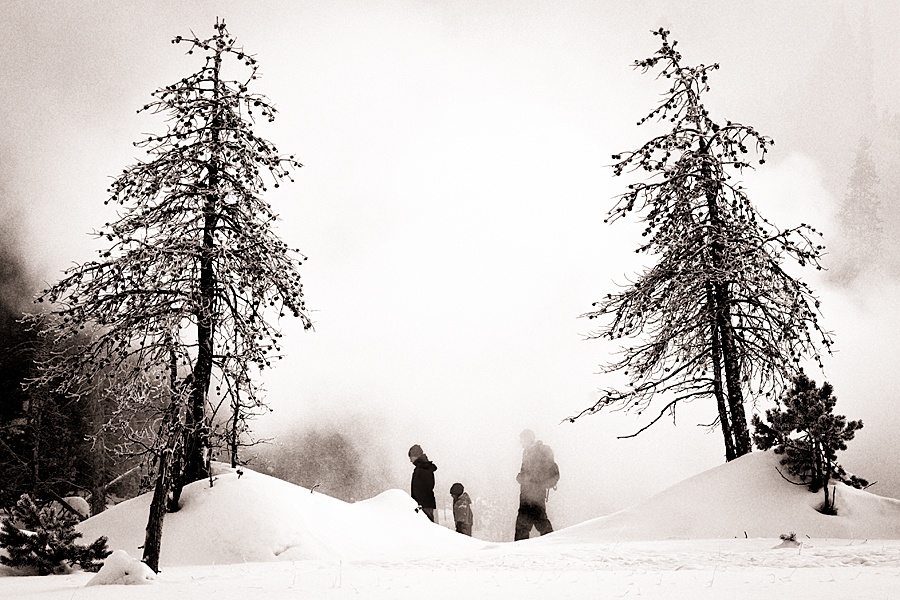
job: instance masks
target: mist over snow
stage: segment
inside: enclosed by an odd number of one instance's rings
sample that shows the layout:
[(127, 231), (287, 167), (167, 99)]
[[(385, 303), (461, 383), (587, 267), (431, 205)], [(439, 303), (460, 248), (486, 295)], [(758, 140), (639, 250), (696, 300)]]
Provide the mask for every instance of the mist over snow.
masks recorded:
[[(511, 547), (517, 543), (488, 544), (476, 537), (457, 535), (448, 521), (436, 526), (415, 510), (416, 504), (404, 490), (388, 490), (370, 499), (350, 503), (247, 469), (235, 470), (216, 464), (213, 486), (207, 481), (194, 482), (185, 489), (182, 509), (166, 516), (160, 566), (168, 566), (296, 560), (336, 559), (349, 560), (406, 559), (460, 553), (475, 549)], [(900, 500), (885, 498), (838, 483), (835, 495), (836, 517), (818, 513), (824, 497), (783, 478), (780, 457), (772, 452), (756, 452), (689, 478), (629, 508), (557, 531), (531, 543), (580, 543), (680, 539), (777, 538), (792, 531), (803, 539), (900, 539)], [(106, 534), (110, 548), (124, 550), (133, 556), (140, 556), (151, 492), (118, 505), (78, 525), (87, 541)]]
[[(205, 36), (218, 16), (260, 62), (262, 77), (250, 89), (268, 95), (280, 111), (274, 123), (259, 123), (258, 132), (303, 163), (295, 182), (265, 195), (280, 216), (277, 233), (309, 257), (301, 271), (315, 332), (284, 321), (284, 358), (259, 378), (273, 411), (252, 424), (257, 435), (272, 442), (246, 451), (251, 467), (356, 503), (409, 485), (408, 447), (419, 443), (436, 465), (438, 509), (449, 508), (449, 487), (458, 480), (481, 506), (475, 533), (495, 543), (510, 540), (518, 501), (519, 431), (529, 427), (554, 450), (562, 477), (547, 506), (551, 520), (559, 530), (626, 509), (724, 461), (721, 433), (705, 426), (716, 417), (712, 402), (691, 403), (636, 438), (622, 439), (647, 423), (635, 415), (607, 412), (569, 423), (563, 420), (593, 404), (598, 390), (617, 381), (597, 374), (618, 346), (584, 339), (593, 324), (577, 317), (641, 269), (639, 224), (602, 221), (629, 181), (612, 177), (610, 156), (641, 144), (662, 126), (634, 124), (654, 108), (666, 85), (630, 67), (658, 47), (649, 30), (668, 27), (689, 64), (720, 62), (710, 81), (711, 117), (744, 123), (777, 140), (765, 164), (741, 177), (762, 214), (783, 229), (806, 221), (832, 237), (859, 135), (889, 132), (878, 119), (900, 112), (896, 70), (900, 6), (893, 0), (794, 2), (522, 2), (435, 3), (401, 0), (382, 2), (237, 2), (225, 0), (42, 4), (15, 0), (5, 3), (0, 36), (6, 63), (0, 106), (0, 266), (2, 295), (26, 300), (73, 263), (93, 259), (99, 243), (88, 234), (117, 215), (103, 204), (111, 177), (143, 156), (131, 143), (166, 126), (160, 117), (136, 113), (152, 92), (196, 70), (198, 62), (169, 40), (192, 31)], [(795, 271), (821, 296), (824, 326), (835, 332), (836, 352), (812, 378), (834, 384), (838, 413), (866, 423), (840, 460), (850, 470), (876, 482), (869, 491), (900, 498), (896, 398), (897, 272), (871, 273), (841, 288), (808, 268)], [(899, 203), (886, 195), (887, 214), (895, 224)], [(892, 138), (880, 142), (889, 165)]]
[(0, 597), (24, 600), (115, 597), (120, 600), (190, 596), (193, 600), (291, 597), (400, 599), (498, 596), (521, 598), (623, 596), (675, 599), (787, 597), (801, 599), (830, 597), (883, 598), (896, 594), (900, 565), (900, 501), (837, 484), (835, 517), (816, 512), (820, 496), (788, 482), (777, 473), (778, 457), (772, 453), (755, 453), (694, 476), (630, 508), (540, 537), (514, 543), (489, 543), (429, 522), (406, 492), (392, 489), (366, 501), (347, 503), (259, 473), (216, 466), (213, 487), (205, 480), (185, 487), (183, 509), (166, 517), (159, 575), (145, 572), (134, 558), (140, 556), (150, 494), (131, 499), (81, 523), (78, 527), (88, 541), (105, 534), (116, 553), (98, 574), (82, 573), (44, 577), (16, 577), (7, 569), (0, 569)]
[[(365, 501), (349, 503), (249, 470), (242, 470), (240, 477), (235, 470), (218, 467), (213, 488), (208, 481), (195, 482), (185, 489), (182, 509), (166, 515), (160, 561), (161, 568), (180, 565), (231, 564), (277, 560), (307, 560), (320, 559), (369, 560), (376, 558), (407, 558), (449, 549), (470, 547), (477, 542), (447, 529), (430, 526), (414, 511), (416, 504), (407, 493), (393, 489)], [(108, 535), (110, 549), (121, 549), (138, 558), (141, 554), (151, 494), (146, 494), (123, 503), (80, 524), (78, 528), (87, 539)]]

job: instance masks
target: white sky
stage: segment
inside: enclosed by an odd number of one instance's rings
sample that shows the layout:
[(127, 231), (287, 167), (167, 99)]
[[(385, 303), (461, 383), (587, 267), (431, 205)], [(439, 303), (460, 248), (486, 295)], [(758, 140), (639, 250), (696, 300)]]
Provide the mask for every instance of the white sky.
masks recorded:
[[(164, 127), (160, 118), (136, 113), (154, 90), (194, 71), (200, 62), (169, 41), (192, 30), (205, 37), (218, 16), (261, 63), (263, 76), (255, 89), (273, 99), (281, 114), (257, 131), (305, 163), (295, 183), (267, 196), (282, 217), (278, 233), (310, 257), (302, 271), (316, 330), (309, 334), (286, 322), (286, 359), (264, 379), (275, 414), (259, 423), (261, 431), (323, 423), (362, 435), (375, 455), (394, 462), (398, 476), (385, 487), (406, 487), (406, 449), (418, 442), (438, 465), (438, 488), (463, 480), (468, 490), (514, 502), (519, 430), (529, 426), (554, 448), (564, 476), (550, 513), (562, 526), (615, 510), (724, 460), (720, 433), (695, 426), (713, 419), (712, 407), (697, 405), (680, 414), (677, 428), (663, 422), (633, 441), (614, 439), (643, 425), (637, 418), (605, 413), (560, 426), (561, 419), (589, 405), (604, 381), (596, 372), (611, 348), (581, 339), (591, 326), (576, 317), (634, 270), (635, 226), (602, 224), (604, 214), (625, 184), (606, 167), (612, 154), (641, 144), (653, 131), (634, 124), (653, 108), (663, 85), (629, 67), (658, 48), (650, 29), (669, 27), (688, 63), (720, 63), (708, 104), (714, 117), (749, 123), (778, 142), (765, 168), (747, 178), (750, 195), (765, 216), (786, 227), (802, 220), (827, 228), (846, 177), (818, 141), (832, 137), (835, 147), (855, 148), (854, 109), (816, 112), (814, 92), (831, 83), (815, 74), (872, 71), (877, 109), (900, 110), (893, 33), (900, 24), (900, 8), (892, 1), (739, 2), (735, 1), (453, 2), (21, 2), (7, 0), (0, 28), (4, 64), (0, 87), (0, 217), (18, 235), (37, 278), (52, 282), (71, 261), (90, 259), (95, 244), (86, 233), (115, 217), (102, 206), (109, 179), (141, 155), (130, 143)], [(864, 293), (831, 290), (810, 274), (803, 273), (821, 293), (826, 326), (837, 333), (839, 355), (829, 361), (826, 376), (836, 387), (838, 411), (867, 422), (843, 462), (877, 484), (876, 493), (900, 495), (900, 471), (880, 456), (896, 456), (898, 418), (886, 409), (894, 391), (895, 284), (875, 281)], [(845, 33), (857, 33), (867, 17), (873, 50), (869, 62), (853, 63)]]

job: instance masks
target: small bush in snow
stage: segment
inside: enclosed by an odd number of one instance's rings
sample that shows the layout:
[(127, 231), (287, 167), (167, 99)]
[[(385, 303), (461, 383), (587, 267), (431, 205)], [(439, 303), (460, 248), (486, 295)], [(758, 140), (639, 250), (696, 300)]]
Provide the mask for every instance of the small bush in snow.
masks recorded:
[[(97, 571), (102, 565), (102, 560), (110, 554), (107, 548), (107, 537), (100, 537), (87, 547), (74, 543), (82, 534), (75, 530), (76, 517), (66, 512), (61, 507), (49, 505), (39, 509), (30, 497), (26, 494), (21, 496), (12, 514), (12, 519), (3, 520), (0, 530), (0, 547), (4, 548), (8, 556), (0, 556), (0, 563), (15, 568), (33, 569), (40, 575), (68, 572), (76, 564), (86, 571)], [(22, 528), (14, 526), (13, 520), (19, 523)]]
[(792, 531), (788, 534), (782, 534), (780, 535), (780, 539), (787, 542), (797, 542), (796, 535), (796, 533)]
[(804, 374), (792, 379), (792, 386), (779, 400), (779, 406), (766, 411), (767, 424), (763, 422), (758, 415), (753, 415), (754, 439), (756, 446), (762, 450), (774, 449), (775, 453), (785, 455), (780, 461), (791, 475), (798, 477), (815, 493), (824, 488), (826, 498), (822, 511), (833, 513), (833, 498), (829, 498), (828, 490), (829, 480), (836, 479), (858, 489), (868, 486), (868, 481), (847, 473), (837, 462), (836, 452), (847, 449), (846, 443), (854, 438), (855, 432), (863, 427), (862, 421), (848, 421), (845, 416), (832, 414), (836, 402), (832, 386), (826, 381), (820, 388)]

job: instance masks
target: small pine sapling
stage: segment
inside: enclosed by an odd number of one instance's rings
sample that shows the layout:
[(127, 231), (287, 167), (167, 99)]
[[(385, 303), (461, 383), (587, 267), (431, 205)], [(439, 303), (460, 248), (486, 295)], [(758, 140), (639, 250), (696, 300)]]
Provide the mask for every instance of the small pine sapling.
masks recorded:
[(858, 489), (869, 486), (866, 480), (847, 473), (837, 462), (836, 452), (848, 449), (846, 443), (854, 438), (855, 432), (863, 427), (862, 421), (848, 421), (845, 416), (832, 414), (837, 400), (833, 394), (833, 387), (826, 381), (820, 388), (803, 373), (792, 379), (792, 387), (780, 398), (778, 407), (766, 411), (766, 423), (757, 415), (753, 415), (754, 441), (758, 448), (765, 451), (774, 448), (775, 453), (784, 456), (780, 461), (791, 475), (798, 477), (815, 493), (824, 488), (825, 501), (820, 512), (834, 514), (834, 498), (829, 496), (828, 487), (830, 480), (835, 479)]
[[(107, 547), (107, 538), (102, 536), (86, 547), (74, 542), (83, 535), (75, 529), (77, 518), (53, 504), (39, 508), (28, 494), (21, 496), (12, 512), (12, 519), (3, 521), (0, 527), (0, 547), (5, 549), (7, 556), (0, 555), (0, 563), (11, 567), (33, 570), (39, 575), (45, 575), (69, 572), (76, 564), (84, 571), (97, 572), (102, 565), (102, 561), (111, 553)], [(14, 526), (13, 520), (19, 523), (22, 528)]]

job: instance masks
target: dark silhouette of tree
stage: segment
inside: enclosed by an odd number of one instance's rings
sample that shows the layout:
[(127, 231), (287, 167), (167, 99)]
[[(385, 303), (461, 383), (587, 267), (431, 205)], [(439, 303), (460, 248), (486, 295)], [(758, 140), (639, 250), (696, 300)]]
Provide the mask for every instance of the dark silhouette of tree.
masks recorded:
[(825, 496), (822, 512), (834, 514), (833, 499), (829, 497), (828, 485), (833, 478), (857, 488), (869, 486), (867, 481), (847, 473), (837, 462), (836, 453), (847, 449), (847, 444), (863, 426), (862, 421), (847, 421), (845, 416), (832, 414), (837, 400), (833, 394), (833, 388), (827, 381), (818, 389), (815, 382), (802, 374), (793, 378), (792, 386), (779, 400), (779, 406), (766, 411), (766, 424), (757, 414), (753, 415), (754, 441), (757, 447), (762, 450), (774, 449), (774, 453), (785, 456), (780, 461), (791, 475), (799, 477), (808, 484), (810, 491), (815, 493), (824, 488)]
[(272, 457), (270, 474), (291, 483), (349, 502), (367, 498), (384, 490), (368, 490), (362, 455), (359, 448), (355, 446), (350, 436), (342, 432), (311, 429), (282, 436), (276, 452), (269, 452), (268, 455)]
[(666, 30), (652, 32), (663, 40), (654, 57), (634, 62), (644, 72), (659, 67), (658, 77), (671, 85), (659, 105), (637, 125), (655, 119), (672, 127), (635, 150), (613, 156), (615, 176), (636, 170), (645, 173), (648, 180), (631, 184), (608, 214), (607, 222), (613, 222), (633, 212), (643, 215), (645, 241), (636, 251), (656, 259), (632, 284), (594, 304), (596, 309), (581, 316), (606, 321), (590, 338), (635, 338), (632, 345), (623, 349), (621, 358), (604, 367), (603, 373), (622, 372), (628, 379), (627, 389), (604, 388), (597, 402), (569, 420), (610, 407), (642, 414), (657, 396), (665, 397), (663, 409), (638, 434), (668, 414), (674, 416), (677, 404), (701, 398), (713, 398), (718, 412), (713, 424), (722, 426), (727, 461), (752, 451), (744, 408), (745, 399), (756, 394), (772, 395), (783, 387), (785, 379), (799, 370), (802, 357), (809, 356), (821, 364), (816, 337), (827, 350), (832, 343), (829, 334), (820, 328), (817, 315), (819, 304), (807, 285), (782, 270), (785, 257), (818, 268), (822, 246), (814, 244), (815, 229), (804, 224), (782, 231), (761, 216), (731, 175), (751, 166), (748, 154), (758, 152), (760, 165), (773, 141), (750, 127), (729, 121), (713, 122), (701, 98), (709, 90), (708, 76), (718, 65), (685, 66)]
[(900, 171), (897, 167), (900, 162), (900, 114), (889, 114), (886, 110), (880, 123), (879, 135), (876, 139), (877, 144), (875, 154), (879, 166), (878, 171), (881, 186), (879, 192), (884, 230), (883, 237), (882, 256), (887, 273), (894, 278), (900, 277), (900, 247), (891, 241), (900, 239)]
[(868, 138), (862, 137), (859, 143), (847, 187), (847, 192), (841, 204), (838, 217), (840, 241), (837, 263), (833, 268), (832, 277), (842, 282), (850, 282), (865, 270), (871, 269), (881, 262), (883, 251), (883, 223), (879, 193), (880, 184), (876, 165), (871, 153), (872, 143)]
[(10, 512), (18, 527), (11, 520), (4, 519), (0, 524), (0, 547), (4, 548), (6, 555), (0, 555), (0, 563), (15, 568), (32, 569), (39, 575), (67, 572), (76, 564), (86, 571), (97, 572), (110, 552), (107, 547), (107, 538), (103, 536), (86, 546), (75, 542), (83, 535), (75, 530), (78, 520), (58, 505), (46, 505), (40, 507), (25, 493)]
[(96, 492), (96, 488), (116, 476), (123, 465), (120, 461), (108, 460), (107, 452), (93, 445), (90, 438), (95, 430), (94, 410), (101, 403), (81, 402), (54, 391), (52, 386), (31, 386), (26, 390), (22, 384), (36, 375), (35, 359), (43, 353), (44, 341), (39, 334), (18, 320), (22, 314), (0, 304), (0, 472), (3, 484), (0, 488), (0, 508), (11, 509), (22, 494), (27, 494), (37, 502), (42, 503), (72, 495), (90, 493), (94, 514), (101, 511), (106, 498)]
[[(873, 44), (871, 23), (867, 15), (839, 10), (834, 13), (818, 39), (819, 47), (794, 75), (796, 93), (781, 106), (784, 136), (813, 155), (822, 166), (821, 176), (826, 188), (840, 195), (846, 184), (848, 140), (856, 140), (861, 133), (868, 136), (877, 135), (879, 129), (878, 118), (875, 65), (877, 65), (879, 52)], [(822, 127), (822, 115), (828, 115), (828, 127)]]
[[(97, 232), (99, 238), (111, 243), (97, 259), (68, 269), (64, 279), (39, 296), (53, 304), (52, 313), (32, 318), (46, 321), (50, 339), (61, 343), (85, 332), (90, 340), (46, 359), (40, 380), (58, 382), (58, 391), (81, 397), (97, 390), (117, 402), (118, 429), (139, 449), (156, 455), (156, 489), (143, 560), (157, 571), (163, 511), (159, 505), (171, 490), (170, 509), (177, 509), (182, 486), (207, 476), (214, 409), (228, 399), (226, 406), (259, 407), (263, 403), (253, 375), (269, 367), (280, 352), (278, 318), (293, 314), (309, 329), (298, 268), (304, 257), (281, 241), (271, 230), (276, 216), (260, 194), (266, 190), (263, 177), (269, 175), (276, 186), (301, 164), (252, 131), (256, 115), (272, 122), (276, 110), (266, 97), (247, 90), (259, 76), (257, 60), (238, 46), (223, 22), (217, 22), (212, 38), (176, 37), (172, 43), (188, 43), (188, 54), (206, 54), (200, 70), (153, 93), (154, 99), (141, 110), (167, 115), (168, 130), (135, 144), (146, 149), (148, 159), (128, 167), (111, 184), (108, 201), (120, 206), (120, 217)], [(164, 404), (156, 417), (130, 423), (160, 399)], [(246, 67), (246, 76), (240, 79), (226, 68), (225, 59), (235, 59), (237, 72)]]

